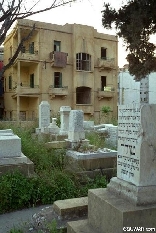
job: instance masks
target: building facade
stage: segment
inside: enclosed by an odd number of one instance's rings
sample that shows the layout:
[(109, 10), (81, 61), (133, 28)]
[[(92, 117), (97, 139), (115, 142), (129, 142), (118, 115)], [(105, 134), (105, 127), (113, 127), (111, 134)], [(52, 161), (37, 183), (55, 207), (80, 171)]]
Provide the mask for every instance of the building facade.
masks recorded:
[(136, 82), (134, 79), (134, 76), (130, 75), (129, 71), (128, 70), (128, 65), (126, 65), (122, 68), (120, 68), (118, 78), (118, 104), (121, 105), (125, 105), (131, 103), (140, 103), (140, 82)]
[(93, 27), (75, 24), (56, 25), (47, 23), (23, 19), (18, 21), (14, 29), (6, 39), (4, 43), (4, 64), (7, 64), (8, 60), (13, 56), (21, 40), (25, 38), (30, 33), (35, 23), (35, 28), (28, 40), (24, 42), (22, 49), (13, 65), (5, 72), (4, 82), (5, 90), (4, 98), (5, 100), (5, 117), (14, 120), (33, 120), (38, 117), (38, 109), (41, 101), (48, 101), (51, 107), (51, 116), (58, 112), (61, 106), (70, 106), (72, 109), (83, 110), (85, 119), (93, 118), (98, 122), (100, 118), (101, 110), (102, 106), (110, 106), (113, 118), (117, 116), (117, 86), (118, 64), (118, 38), (115, 36), (99, 33)]
[(156, 104), (156, 92), (155, 88), (156, 84), (156, 72), (153, 72), (148, 75), (139, 81), (135, 81), (134, 76), (130, 75), (129, 71), (128, 70), (128, 65), (125, 65), (124, 67), (119, 70), (118, 81), (118, 104), (123, 105), (125, 105), (131, 103), (145, 103)]

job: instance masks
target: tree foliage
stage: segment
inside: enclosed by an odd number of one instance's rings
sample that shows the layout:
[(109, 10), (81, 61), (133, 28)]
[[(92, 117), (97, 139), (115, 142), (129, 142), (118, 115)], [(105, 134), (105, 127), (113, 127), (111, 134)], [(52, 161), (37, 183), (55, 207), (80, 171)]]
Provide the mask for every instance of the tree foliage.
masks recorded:
[[(68, 4), (77, 0), (49, 0), (47, 1), (49, 5), (47, 7), (38, 9), (40, 8), (38, 7), (41, 0), (1, 0), (0, 3), (0, 45), (2, 45), (8, 33), (8, 32), (16, 20), (26, 18), (32, 15), (44, 12), (60, 6)], [(24, 41), (28, 40), (32, 35), (34, 30), (35, 30), (35, 23), (31, 31), (26, 37), (21, 40), (15, 53), (10, 60), (8, 64), (6, 64), (0, 72), (0, 79), (7, 68), (9, 68), (13, 63), (17, 57), (19, 52), (21, 51)]]
[(118, 36), (123, 38), (129, 52), (127, 59), (129, 63), (129, 70), (132, 75), (134, 75), (136, 80), (140, 80), (151, 72), (156, 71), (156, 63), (155, 50), (156, 46), (150, 41), (150, 36), (156, 33), (156, 0), (127, 0), (126, 4), (121, 7), (117, 10), (111, 7), (109, 3), (104, 3), (104, 8), (102, 12), (102, 23), (105, 28), (110, 29), (115, 26)]

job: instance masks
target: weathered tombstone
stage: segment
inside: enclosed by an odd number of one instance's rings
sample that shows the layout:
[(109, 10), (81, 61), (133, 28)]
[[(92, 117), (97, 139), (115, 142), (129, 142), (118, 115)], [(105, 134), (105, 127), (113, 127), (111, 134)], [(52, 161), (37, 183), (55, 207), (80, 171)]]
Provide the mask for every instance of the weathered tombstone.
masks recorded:
[(85, 139), (85, 132), (83, 126), (83, 124), (84, 114), (82, 110), (72, 110), (70, 111), (69, 120), (69, 124), (68, 137), (67, 141), (70, 143), (70, 147), (73, 148), (77, 146), (78, 145), (83, 144), (87, 144), (88, 146), (89, 141)]
[(71, 109), (71, 107), (67, 106), (61, 106), (60, 109), (60, 120), (61, 122), (60, 135), (66, 135), (68, 134), (69, 124), (69, 116)]
[(42, 101), (40, 105), (39, 106), (39, 127), (41, 130), (41, 132), (44, 132), (45, 128), (47, 128), (49, 126), (50, 122), (50, 106), (48, 102), (49, 101)]
[(85, 134), (83, 126), (83, 111), (81, 110), (71, 110), (69, 120), (70, 118), (69, 123), (69, 128), (68, 135), (68, 139), (72, 141), (77, 141), (85, 139)]

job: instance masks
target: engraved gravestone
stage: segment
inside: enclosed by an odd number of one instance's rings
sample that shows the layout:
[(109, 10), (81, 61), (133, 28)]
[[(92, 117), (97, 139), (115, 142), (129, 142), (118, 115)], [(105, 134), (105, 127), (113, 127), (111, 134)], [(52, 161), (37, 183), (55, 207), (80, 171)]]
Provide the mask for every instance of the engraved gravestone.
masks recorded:
[(48, 127), (50, 123), (50, 106), (48, 102), (46, 101), (42, 101), (40, 105), (39, 106), (39, 128), (42, 129)]
[(70, 111), (69, 120), (69, 127), (68, 136), (68, 140), (73, 141), (77, 141), (85, 139), (85, 134), (83, 126), (83, 111), (81, 110), (72, 110)]
[(117, 177), (124, 180), (132, 183), (138, 186), (143, 186), (156, 185), (156, 143), (155, 145), (156, 139), (156, 123), (155, 119), (156, 113), (156, 105), (148, 105), (132, 104), (127, 105), (123, 105), (119, 106), (118, 119), (119, 119), (118, 132), (118, 147), (117, 170)]

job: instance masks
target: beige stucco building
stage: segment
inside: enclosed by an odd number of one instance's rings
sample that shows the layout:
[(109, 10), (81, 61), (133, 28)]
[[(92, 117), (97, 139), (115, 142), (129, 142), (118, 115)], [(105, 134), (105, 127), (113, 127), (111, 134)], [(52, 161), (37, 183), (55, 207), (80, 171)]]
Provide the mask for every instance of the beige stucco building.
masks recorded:
[(117, 86), (118, 64), (118, 39), (116, 36), (99, 33), (93, 27), (84, 25), (73, 24), (57, 25), (24, 19), (18, 21), (14, 29), (6, 39), (4, 45), (4, 64), (7, 64), (8, 60), (13, 56), (21, 40), (31, 31), (35, 23), (35, 28), (30, 37), (24, 44), (21, 51), (13, 64), (5, 73), (4, 81), (5, 92), (4, 96), (5, 104), (5, 117), (14, 120), (32, 120), (38, 117), (39, 104), (43, 101), (48, 101), (51, 107), (51, 115), (56, 114), (61, 106), (69, 106), (73, 109), (82, 109), (86, 120), (93, 118), (97, 123), (100, 118), (100, 114), (102, 106), (110, 106), (113, 118), (117, 116)]

